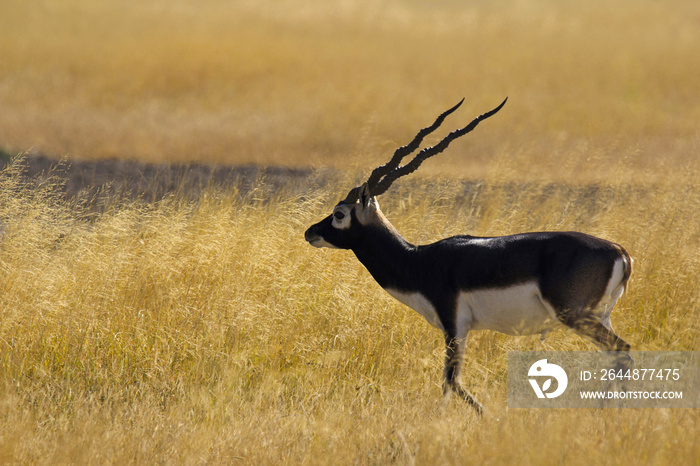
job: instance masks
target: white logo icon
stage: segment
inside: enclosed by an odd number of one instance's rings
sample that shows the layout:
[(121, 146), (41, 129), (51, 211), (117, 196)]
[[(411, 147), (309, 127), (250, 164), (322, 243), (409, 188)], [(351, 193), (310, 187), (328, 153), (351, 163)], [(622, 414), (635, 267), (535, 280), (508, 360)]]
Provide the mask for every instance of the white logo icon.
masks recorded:
[[(568, 378), (566, 373), (559, 365), (548, 363), (546, 358), (534, 363), (529, 369), (528, 376), (533, 377), (548, 377), (544, 382), (541, 389), (536, 379), (528, 379), (538, 398), (555, 398), (561, 395), (566, 389), (568, 382)], [(546, 392), (551, 388), (552, 378), (556, 379), (557, 383), (557, 389), (550, 393)]]

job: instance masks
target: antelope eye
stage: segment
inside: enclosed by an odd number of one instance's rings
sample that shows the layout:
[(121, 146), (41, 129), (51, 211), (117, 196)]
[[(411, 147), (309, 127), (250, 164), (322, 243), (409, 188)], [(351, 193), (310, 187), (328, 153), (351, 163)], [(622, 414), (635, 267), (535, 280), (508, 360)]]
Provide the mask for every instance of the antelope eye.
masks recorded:
[(345, 216), (345, 214), (339, 211), (337, 212), (335, 212), (334, 215), (335, 219), (340, 220), (342, 220)]

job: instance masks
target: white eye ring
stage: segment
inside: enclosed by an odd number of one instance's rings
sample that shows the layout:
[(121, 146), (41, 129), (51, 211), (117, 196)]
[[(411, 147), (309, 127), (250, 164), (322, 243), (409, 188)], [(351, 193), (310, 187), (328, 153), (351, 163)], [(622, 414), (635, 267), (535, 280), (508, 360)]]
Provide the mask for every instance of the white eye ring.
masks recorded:
[(342, 212), (338, 211), (334, 213), (334, 218), (340, 221), (341, 220), (345, 217), (345, 214)]

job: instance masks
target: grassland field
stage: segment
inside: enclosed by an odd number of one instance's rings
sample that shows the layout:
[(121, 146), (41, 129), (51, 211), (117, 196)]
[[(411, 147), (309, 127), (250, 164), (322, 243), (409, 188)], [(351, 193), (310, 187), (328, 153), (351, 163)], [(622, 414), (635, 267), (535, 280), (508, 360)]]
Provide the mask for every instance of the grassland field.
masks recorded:
[(160, 0), (137, 2), (62, 0), (35, 2), (4, 0), (0, 6), (0, 306), (0, 464), (699, 464), (697, 409), (587, 409), (527, 410), (507, 408), (507, 352), (517, 350), (594, 350), (593, 345), (569, 332), (555, 332), (542, 344), (537, 336), (514, 338), (491, 332), (471, 333), (461, 382), (486, 406), (484, 418), (456, 400), (441, 404), (443, 337), (414, 312), (384, 294), (350, 252), (312, 249), (303, 240), (303, 231), (439, 113), (466, 96), (465, 104), (428, 144), (509, 96), (505, 109), (379, 198), (384, 213), (408, 240), (421, 244), (454, 234), (496, 235), (535, 230), (579, 230), (622, 243), (635, 260), (629, 288), (612, 313), (614, 329), (637, 350), (698, 351), (700, 324), (700, 135), (700, 6), (697, 2), (503, 1), (490, 2), (338, 1), (277, 2)]

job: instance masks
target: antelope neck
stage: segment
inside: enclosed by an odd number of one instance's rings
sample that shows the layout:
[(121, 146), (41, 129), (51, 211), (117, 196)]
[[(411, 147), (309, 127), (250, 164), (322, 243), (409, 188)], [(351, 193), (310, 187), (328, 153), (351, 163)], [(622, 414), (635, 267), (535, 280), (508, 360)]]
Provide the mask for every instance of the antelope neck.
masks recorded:
[(412, 282), (415, 278), (414, 268), (418, 266), (417, 257), (417, 248), (406, 240), (397, 232), (382, 225), (373, 225), (366, 228), (363, 237), (352, 250), (358, 259), (366, 268), (382, 288), (407, 289), (413, 289)]

